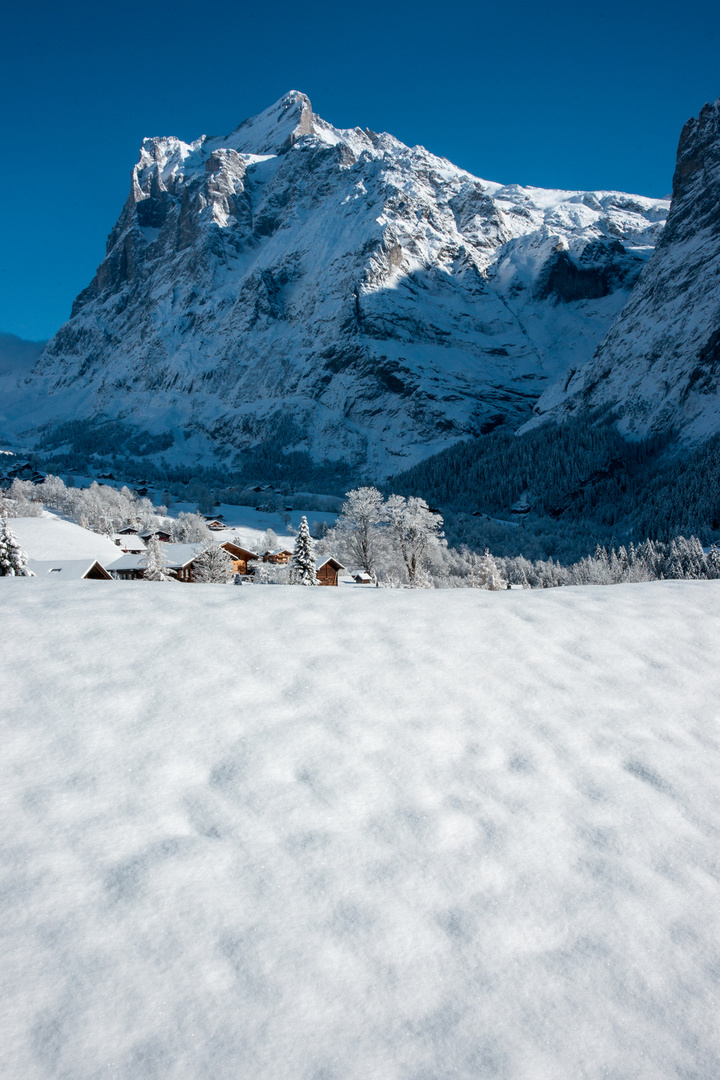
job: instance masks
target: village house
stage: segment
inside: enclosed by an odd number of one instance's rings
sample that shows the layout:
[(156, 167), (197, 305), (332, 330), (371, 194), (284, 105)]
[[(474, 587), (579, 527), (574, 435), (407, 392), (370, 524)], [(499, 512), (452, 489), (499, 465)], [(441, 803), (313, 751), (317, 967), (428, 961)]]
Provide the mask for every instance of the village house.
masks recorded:
[(230, 541), (220, 543), (220, 547), (224, 549), (231, 557), (233, 561), (233, 571), (243, 576), (253, 573), (253, 569), (249, 564), (260, 559), (259, 554), (244, 548)]
[[(163, 558), (163, 569), (167, 574), (182, 582), (193, 582), (193, 564), (201, 549), (199, 545), (193, 544), (171, 543), (163, 543), (162, 550)], [(143, 579), (146, 566), (146, 558), (144, 554), (126, 554), (114, 562), (109, 568), (117, 579), (126, 581)]]
[(338, 586), (338, 575), (341, 570), (345, 569), (341, 563), (332, 557), (322, 557), (317, 559), (315, 564), (317, 580), (319, 585), (328, 586)]
[(78, 525), (50, 514), (39, 517), (20, 517), (12, 519), (11, 529), (28, 558), (28, 567), (37, 577), (49, 577), (55, 580), (110, 580), (109, 566), (118, 559), (119, 549), (109, 537), (99, 535)]
[(270, 551), (266, 551), (262, 556), (262, 562), (276, 565), (286, 565), (290, 563), (293, 552), (288, 549), (279, 548)]

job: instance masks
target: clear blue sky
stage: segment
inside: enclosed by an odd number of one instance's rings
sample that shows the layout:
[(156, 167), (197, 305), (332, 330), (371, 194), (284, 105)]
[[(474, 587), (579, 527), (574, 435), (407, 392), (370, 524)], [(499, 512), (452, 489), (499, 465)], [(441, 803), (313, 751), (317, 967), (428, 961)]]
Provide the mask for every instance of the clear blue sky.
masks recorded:
[(669, 192), (678, 136), (684, 121), (720, 94), (720, 2), (696, 0), (684, 5), (631, 0), (489, 3), (464, 0), (366, 0), (358, 4), (305, 0), (219, 4), (158, 0), (151, 4), (102, 2), (32, 3), (5, 6), (0, 39), (1, 164), (0, 173), (0, 330), (35, 339), (49, 337), (68, 316), (73, 298), (90, 281), (129, 189), (129, 176), (143, 136), (170, 134), (189, 140), (203, 133), (225, 133), (293, 88), (309, 94), (316, 112), (337, 126), (365, 126), (390, 132), (409, 144), (420, 143), (486, 179), (567, 188), (608, 188), (659, 196)]

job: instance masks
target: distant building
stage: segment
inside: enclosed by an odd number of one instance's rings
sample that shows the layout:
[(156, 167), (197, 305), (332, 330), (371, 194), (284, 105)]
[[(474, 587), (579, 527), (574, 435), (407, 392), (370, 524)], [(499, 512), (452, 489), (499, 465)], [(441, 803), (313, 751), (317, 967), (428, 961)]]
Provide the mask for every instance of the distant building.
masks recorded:
[(289, 564), (293, 554), (292, 550), (279, 548), (270, 551), (266, 551), (262, 556), (262, 562), (269, 563), (275, 565), (285, 565)]

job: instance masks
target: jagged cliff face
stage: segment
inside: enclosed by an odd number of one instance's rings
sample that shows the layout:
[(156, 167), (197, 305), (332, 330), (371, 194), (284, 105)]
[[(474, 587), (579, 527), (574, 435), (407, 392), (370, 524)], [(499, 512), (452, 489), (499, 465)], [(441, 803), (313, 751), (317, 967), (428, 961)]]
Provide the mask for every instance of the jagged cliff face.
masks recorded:
[(226, 137), (203, 137), (188, 145), (175, 138), (146, 139), (133, 174), (130, 196), (108, 241), (107, 255), (90, 286), (76, 300), (70, 320), (49, 344), (26, 385), (22, 418), (15, 421), (15, 430), (62, 419), (105, 415), (154, 431), (173, 429), (178, 435), (172, 457), (214, 448), (220, 456), (258, 442), (291, 419), (293, 448), (307, 448), (315, 458), (344, 458), (373, 478), (398, 470), (475, 430), (522, 421), (550, 380), (587, 360), (619, 311), (655, 244), (667, 215), (668, 203), (613, 193), (560, 192), (487, 183), (418, 147), (408, 148), (388, 134), (336, 129), (313, 114), (309, 99), (295, 91)]
[(592, 361), (544, 394), (537, 408), (537, 422), (560, 419), (580, 409), (610, 407), (618, 414), (620, 430), (632, 436), (675, 429), (685, 443), (697, 442), (720, 429), (720, 100), (705, 106), (697, 119), (690, 119), (683, 129), (679, 143), (670, 214), (655, 251), (621, 315), (599, 347)]

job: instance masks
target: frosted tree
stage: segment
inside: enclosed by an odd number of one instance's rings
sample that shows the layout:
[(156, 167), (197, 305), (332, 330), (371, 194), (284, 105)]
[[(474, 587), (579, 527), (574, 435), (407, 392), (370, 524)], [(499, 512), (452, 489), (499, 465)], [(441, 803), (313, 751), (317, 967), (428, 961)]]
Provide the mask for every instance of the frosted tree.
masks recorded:
[(193, 564), (193, 581), (203, 583), (210, 583), (227, 584), (231, 582), (233, 574), (233, 561), (229, 553), (216, 542), (211, 540), (198, 555)]
[(318, 584), (315, 566), (315, 560), (314, 543), (311, 537), (306, 517), (303, 515), (298, 531), (290, 566), (290, 575), (291, 583), (295, 584), (311, 586)]
[(27, 565), (27, 556), (21, 547), (15, 535), (11, 529), (5, 516), (0, 516), (0, 576), (17, 576), (22, 577), (33, 576)]
[(145, 580), (154, 581), (165, 581), (174, 580), (173, 576), (167, 571), (167, 565), (163, 549), (163, 543), (153, 534), (147, 541), (146, 550), (143, 557), (145, 566), (143, 576)]
[(211, 534), (202, 515), (197, 513), (181, 512), (171, 525), (171, 533), (173, 541), (184, 543), (203, 543), (211, 540)]
[(396, 550), (401, 558), (411, 586), (424, 585), (427, 565), (434, 548), (438, 547), (443, 543), (441, 530), (443, 518), (431, 512), (426, 502), (422, 499), (414, 497), (405, 498), (398, 495), (391, 495), (385, 504), (389, 529)]
[(261, 539), (259, 549), (261, 554), (270, 551), (276, 550), (279, 546), (279, 539), (275, 532), (270, 528), (268, 528)]
[(382, 550), (387, 531), (383, 526), (388, 519), (381, 493), (374, 487), (361, 487), (348, 492), (334, 530), (327, 538), (329, 543), (337, 543), (342, 550), (342, 556), (348, 559), (355, 567), (375, 577), (382, 557)]
[(473, 552), (469, 558), (470, 565), (469, 582), (470, 587), (494, 591), (499, 591), (507, 588), (507, 582), (504, 578), (498, 565), (487, 548), (483, 556)]

